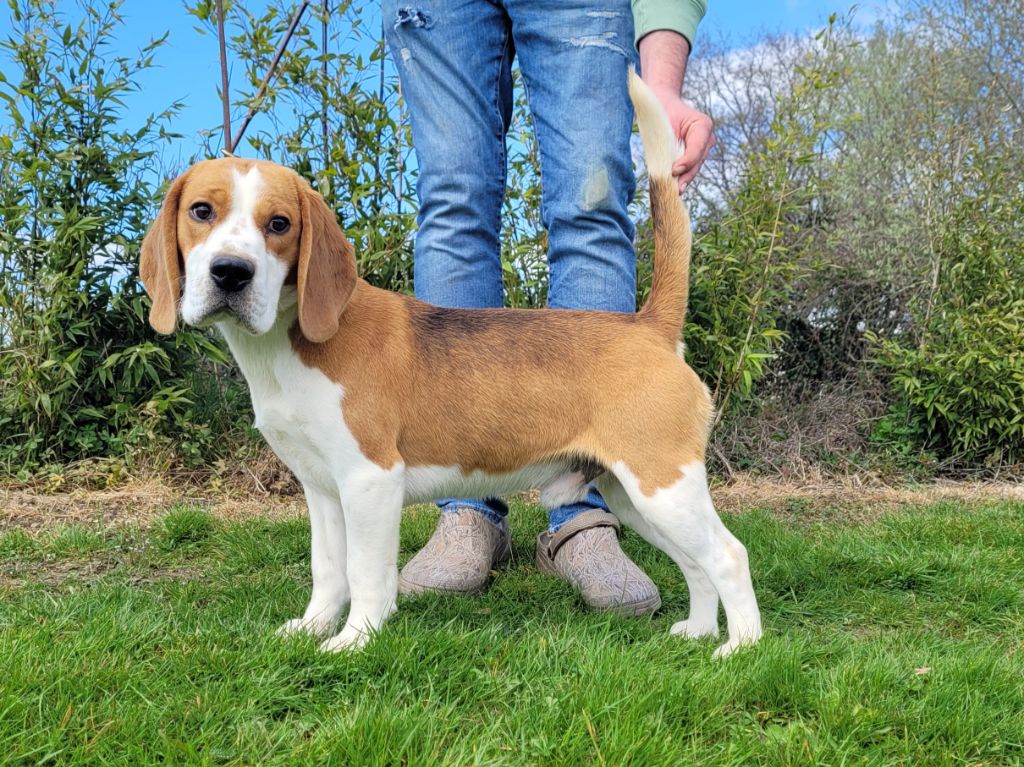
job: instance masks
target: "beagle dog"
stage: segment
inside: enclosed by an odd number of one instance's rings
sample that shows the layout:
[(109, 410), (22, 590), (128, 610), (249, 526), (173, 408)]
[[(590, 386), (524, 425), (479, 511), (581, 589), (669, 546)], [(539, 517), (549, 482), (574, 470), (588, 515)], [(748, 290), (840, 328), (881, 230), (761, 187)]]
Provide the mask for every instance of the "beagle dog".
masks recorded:
[(713, 406), (707, 389), (676, 352), (687, 303), (691, 231), (670, 170), (678, 146), (664, 111), (643, 82), (630, 72), (630, 86), (649, 169), (656, 252), (651, 297), (637, 314), (557, 310), (457, 310), (440, 308), (372, 286), (358, 277), (352, 248), (321, 196), (292, 171), (269, 162), (227, 158), (200, 162), (174, 181), (141, 249), (140, 275), (152, 302), (149, 322), (159, 333), (173, 333), (179, 315), (190, 326), (219, 328), (249, 385), (257, 429), (303, 485), (311, 522), (312, 596), (303, 615), (284, 624), (280, 633), (306, 632), (327, 637), (322, 650), (362, 646), (396, 609), (400, 515), (403, 505), (447, 497), (481, 497), (538, 488), (548, 508), (581, 500), (593, 480), (617, 518), (670, 556), (683, 570), (690, 594), (689, 617), (672, 625), (671, 633), (693, 638), (717, 635), (719, 598), (727, 617), (728, 640), (715, 651), (720, 657), (761, 637), (761, 624), (744, 546), (725, 528), (712, 506), (703, 459)]

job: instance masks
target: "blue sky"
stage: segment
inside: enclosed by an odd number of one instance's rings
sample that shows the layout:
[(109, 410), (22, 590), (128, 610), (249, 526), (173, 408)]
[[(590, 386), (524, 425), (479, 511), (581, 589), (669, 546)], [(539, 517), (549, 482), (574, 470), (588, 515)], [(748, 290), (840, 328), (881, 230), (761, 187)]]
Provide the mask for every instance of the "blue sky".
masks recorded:
[[(122, 6), (123, 34), (117, 41), (120, 53), (134, 53), (150, 39), (169, 31), (168, 43), (156, 53), (157, 68), (147, 73), (141, 91), (133, 100), (132, 109), (141, 112), (157, 111), (177, 99), (186, 105), (173, 127), (185, 136), (175, 147), (183, 165), (201, 145), (200, 130), (220, 125), (220, 107), (217, 94), (219, 71), (216, 37), (196, 32), (197, 21), (187, 14), (180, 0), (126, 0)], [(851, 0), (824, 1), (820, 0), (708, 0), (709, 9), (699, 33), (739, 48), (751, 44), (765, 31), (804, 32), (819, 27), (833, 11), (846, 12)], [(379, 1), (369, 0), (363, 4), (363, 14), (379, 19)], [(874, 15), (874, 5), (882, 0), (867, 0), (861, 3), (861, 17), (866, 20)], [(10, 22), (6, 8), (0, 12), (0, 34), (6, 37)], [(74, 14), (75, 3), (65, 0), (59, 4)], [(367, 20), (372, 29), (380, 22)], [(262, 6), (262, 2), (253, 2), (252, 6)]]

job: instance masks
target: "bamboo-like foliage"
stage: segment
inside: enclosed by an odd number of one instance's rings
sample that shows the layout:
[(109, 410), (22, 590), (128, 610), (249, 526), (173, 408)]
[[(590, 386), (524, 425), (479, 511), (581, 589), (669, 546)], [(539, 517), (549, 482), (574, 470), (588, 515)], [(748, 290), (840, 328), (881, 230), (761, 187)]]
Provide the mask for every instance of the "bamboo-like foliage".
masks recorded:
[(203, 336), (186, 332), (171, 339), (156, 339), (144, 321), (147, 304), (137, 280), (138, 245), (151, 217), (156, 191), (151, 171), (178, 106), (135, 119), (128, 115), (124, 101), (138, 88), (138, 76), (151, 66), (164, 38), (153, 41), (132, 58), (110, 56), (107, 48), (121, 24), (118, 3), (80, 3), (80, 21), (71, 25), (53, 0), (9, 0), (12, 33), (0, 42), (5, 61), (0, 86), (4, 119), (0, 135), (0, 457), (0, 467), (12, 473), (48, 462), (65, 463), (92, 456), (126, 456), (141, 450), (151, 459), (173, 441), (177, 452), (199, 458), (223, 424), (210, 423), (200, 411), (218, 409), (213, 400), (195, 408), (196, 394), (187, 384), (199, 350), (217, 356), (219, 350)]
[[(1024, 18), (998, 0), (905, 2), (869, 31), (840, 16), (814, 36), (766, 39), (743, 51), (702, 43), (688, 73), (687, 93), (716, 120), (719, 145), (688, 196), (697, 230), (686, 341), (689, 360), (714, 391), (722, 422), (714, 451), (727, 464), (776, 465), (738, 437), (780, 413), (795, 413), (822, 393), (839, 391), (868, 415), (851, 424), (871, 465), (993, 470), (1024, 461), (1024, 295), (1024, 251), (1020, 223), (1024, 217), (1024, 58), (1019, 54)], [(122, 29), (118, 3), (7, 0), (11, 31), (0, 46), (0, 474), (97, 457), (179, 466), (208, 463), (248, 445), (244, 386), (213, 336), (190, 331), (159, 339), (144, 324), (147, 302), (137, 282), (137, 248), (159, 195), (161, 157), (179, 105), (140, 119), (125, 106), (143, 74), (161, 55), (162, 38), (131, 58), (116, 57), (109, 44)], [(396, 76), (385, 51), (379, 5), (312, 1), (261, 97), (256, 95), (295, 11), (294, 2), (224, 3), (231, 78), (228, 106), (235, 130), (250, 109), (257, 114), (236, 152), (286, 162), (321, 190), (356, 245), (363, 275), (384, 288), (411, 291), (416, 164)], [(540, 223), (539, 162), (529, 112), (520, 87), (513, 116), (502, 239), (506, 302), (518, 308), (545, 304), (547, 237)], [(637, 200), (640, 302), (649, 288), (651, 236), (642, 193)], [(187, 6), (203, 29), (214, 30), (216, 2), (201, 0)], [(223, 129), (212, 128), (198, 155), (216, 156), (223, 146)], [(815, 430), (795, 415), (776, 431)]]

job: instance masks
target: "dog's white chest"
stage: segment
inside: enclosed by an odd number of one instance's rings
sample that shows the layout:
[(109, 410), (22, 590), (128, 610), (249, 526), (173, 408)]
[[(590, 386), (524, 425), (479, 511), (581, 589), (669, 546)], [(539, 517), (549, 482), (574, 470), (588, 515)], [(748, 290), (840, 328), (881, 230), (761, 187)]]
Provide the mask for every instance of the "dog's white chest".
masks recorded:
[(302, 482), (313, 484), (329, 492), (336, 492), (336, 478), (344, 467), (359, 457), (357, 443), (345, 424), (342, 412), (343, 387), (330, 380), (322, 371), (305, 366), (292, 349), (286, 333), (276, 327), (269, 334), (254, 338), (234, 328), (221, 328), (249, 386), (255, 418), (254, 424), (277, 455)]
[(301, 478), (308, 478), (320, 485), (330, 482), (330, 468), (324, 452), (324, 440), (316, 432), (308, 413), (304, 413), (294, 400), (280, 392), (268, 397), (257, 396), (254, 391), (253, 398), (255, 425), (278, 456)]

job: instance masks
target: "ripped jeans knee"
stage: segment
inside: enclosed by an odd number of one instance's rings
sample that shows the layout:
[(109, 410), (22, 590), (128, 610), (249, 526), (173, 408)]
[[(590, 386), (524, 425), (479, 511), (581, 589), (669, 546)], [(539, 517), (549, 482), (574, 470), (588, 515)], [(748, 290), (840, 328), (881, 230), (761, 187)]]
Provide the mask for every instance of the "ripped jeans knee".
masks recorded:
[(433, 24), (433, 18), (429, 13), (415, 6), (400, 6), (396, 11), (393, 22), (393, 26), (396, 30), (404, 26), (415, 28), (430, 28)]

